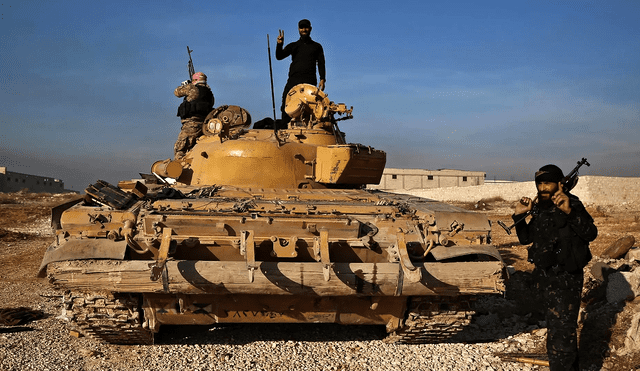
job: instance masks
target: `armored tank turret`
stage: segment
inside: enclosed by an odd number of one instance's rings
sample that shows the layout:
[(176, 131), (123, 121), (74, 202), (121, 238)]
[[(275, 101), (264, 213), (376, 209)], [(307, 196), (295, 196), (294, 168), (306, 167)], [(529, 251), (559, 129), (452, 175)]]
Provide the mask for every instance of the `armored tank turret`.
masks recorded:
[(67, 291), (65, 313), (82, 333), (113, 343), (150, 344), (162, 325), (212, 324), (241, 322), (370, 324), (386, 326), (389, 342), (436, 342), (446, 340), (470, 323), (473, 313), (469, 304), (477, 296), (504, 292), (504, 265), (496, 248), (491, 245), (490, 222), (483, 215), (431, 200), (364, 189), (366, 185), (379, 183), (386, 161), (386, 153), (365, 145), (348, 143), (337, 122), (352, 118), (352, 108), (330, 101), (324, 92), (305, 84), (296, 86), (287, 97), (286, 111), (292, 118), (286, 129), (277, 130), (274, 122), (252, 125), (248, 112), (237, 106), (221, 106), (210, 113), (204, 124), (204, 134), (180, 162), (169, 159), (153, 163), (151, 174), (142, 180), (121, 181), (116, 187), (101, 180), (87, 189), (84, 198), (54, 208), (52, 220), (57, 236), (46, 252), (39, 273), (54, 285)]

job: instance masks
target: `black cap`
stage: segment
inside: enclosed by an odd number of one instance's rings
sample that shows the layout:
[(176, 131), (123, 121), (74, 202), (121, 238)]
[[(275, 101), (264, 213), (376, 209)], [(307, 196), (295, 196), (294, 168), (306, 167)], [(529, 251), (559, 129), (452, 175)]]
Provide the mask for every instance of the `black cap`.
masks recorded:
[(301, 19), (298, 24), (298, 28), (310, 28), (311, 26), (311, 24), (309, 20), (307, 19)]
[(558, 166), (551, 164), (541, 167), (535, 174), (535, 183), (546, 182), (560, 182), (564, 177), (562, 170)]

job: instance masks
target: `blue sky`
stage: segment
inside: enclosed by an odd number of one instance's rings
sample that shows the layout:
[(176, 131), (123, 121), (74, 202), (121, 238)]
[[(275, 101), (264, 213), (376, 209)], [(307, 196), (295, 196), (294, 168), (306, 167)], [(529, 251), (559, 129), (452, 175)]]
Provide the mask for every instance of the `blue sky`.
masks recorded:
[(568, 172), (580, 158), (587, 157), (592, 166), (581, 171), (582, 175), (640, 176), (640, 2), (636, 1), (294, 1), (106, 1), (8, 1), (0, 5), (0, 164), (12, 171), (62, 178), (67, 188), (81, 190), (99, 178), (114, 183), (148, 171), (154, 161), (171, 157), (180, 125), (175, 113), (181, 99), (173, 97), (173, 89), (188, 77), (186, 45), (190, 46), (196, 70), (207, 73), (217, 105), (232, 104), (248, 109), (254, 121), (272, 115), (267, 39), (270, 34), (276, 102), (278, 108), (290, 61), (275, 61), (275, 41), (279, 28), (284, 30), (286, 43), (298, 40), (297, 20), (308, 17), (313, 25), (312, 38), (324, 46), (327, 64), (326, 92), (331, 100), (354, 106), (354, 119), (340, 123), (349, 141), (386, 150), (388, 167), (435, 169), (444, 168), (485, 171), (488, 179), (530, 180), (536, 168), (554, 162)]

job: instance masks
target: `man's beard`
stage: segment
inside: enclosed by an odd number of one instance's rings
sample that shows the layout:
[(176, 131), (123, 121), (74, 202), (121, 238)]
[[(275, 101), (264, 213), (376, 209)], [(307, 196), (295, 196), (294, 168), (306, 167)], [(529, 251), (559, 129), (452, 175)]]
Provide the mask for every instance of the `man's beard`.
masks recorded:
[(553, 204), (552, 199), (551, 201), (552, 193), (550, 192), (538, 192), (538, 203), (543, 207), (547, 207)]

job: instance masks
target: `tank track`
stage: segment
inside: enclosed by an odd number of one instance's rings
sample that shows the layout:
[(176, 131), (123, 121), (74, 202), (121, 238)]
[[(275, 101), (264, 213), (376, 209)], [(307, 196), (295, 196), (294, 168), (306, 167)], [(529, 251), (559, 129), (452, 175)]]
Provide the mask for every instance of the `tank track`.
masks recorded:
[(102, 340), (114, 344), (138, 344), (149, 345), (153, 344), (153, 331), (142, 327), (142, 320), (143, 316), (138, 296), (132, 295), (119, 295), (91, 293), (74, 293), (65, 298), (66, 308), (71, 311), (70, 319), (77, 327), (80, 332), (86, 336)]
[(448, 298), (440, 297), (420, 297), (418, 298), (410, 298), (408, 304), (407, 315), (405, 319), (401, 324), (400, 328), (390, 333), (388, 337), (383, 340), (387, 343), (416, 344), (427, 343), (440, 343), (449, 340), (470, 324), (472, 316), (476, 313), (471, 308), (471, 302), (470, 298), (464, 297), (452, 297)]

